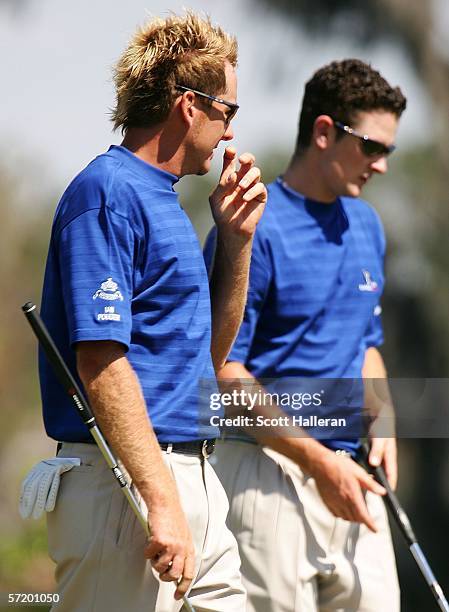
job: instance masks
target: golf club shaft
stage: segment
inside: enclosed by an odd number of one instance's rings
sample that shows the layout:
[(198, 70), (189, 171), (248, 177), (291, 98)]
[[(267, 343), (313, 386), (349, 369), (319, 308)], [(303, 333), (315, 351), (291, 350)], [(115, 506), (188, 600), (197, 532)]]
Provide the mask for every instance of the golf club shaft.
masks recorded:
[[(120, 468), (105, 439), (96, 423), (93, 413), (87, 401), (53, 341), (45, 325), (37, 311), (36, 305), (28, 301), (22, 309), (59, 381), (72, 400), (84, 423), (88, 428), (107, 464), (113, 473), (115, 478), (142, 526), (145, 530), (149, 537), (150, 533), (147, 519)], [(183, 604), (188, 612), (196, 612), (186, 596), (183, 596)]]
[(370, 446), (365, 442), (362, 446), (363, 452), (363, 458), (369, 472), (373, 474), (377, 481), (385, 488), (387, 492), (384, 498), (386, 504), (395, 520), (409, 547), (410, 551), (427, 583), (431, 590), (438, 605), (443, 612), (449, 612), (449, 604), (440, 585), (437, 581), (429, 564), (417, 540), (408, 517), (391, 487), (384, 470), (381, 466), (375, 467), (369, 464)]

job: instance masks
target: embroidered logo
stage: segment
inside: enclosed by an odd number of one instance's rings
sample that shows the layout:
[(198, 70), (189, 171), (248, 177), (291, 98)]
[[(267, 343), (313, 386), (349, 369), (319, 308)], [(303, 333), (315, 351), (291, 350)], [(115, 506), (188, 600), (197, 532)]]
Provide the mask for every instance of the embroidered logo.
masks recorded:
[(113, 301), (118, 299), (123, 302), (123, 296), (118, 288), (118, 284), (113, 281), (111, 276), (106, 281), (101, 284), (99, 289), (95, 292), (92, 298), (94, 300), (98, 298), (109, 301)]
[(112, 306), (106, 306), (103, 313), (98, 313), (97, 316), (97, 320), (100, 321), (120, 321), (121, 319), (121, 315), (115, 312), (115, 308)]
[(358, 287), (360, 291), (369, 292), (373, 292), (377, 291), (378, 287), (378, 283), (373, 280), (372, 280), (370, 272), (366, 270), (362, 269), (363, 279), (364, 277), (364, 283), (359, 283)]

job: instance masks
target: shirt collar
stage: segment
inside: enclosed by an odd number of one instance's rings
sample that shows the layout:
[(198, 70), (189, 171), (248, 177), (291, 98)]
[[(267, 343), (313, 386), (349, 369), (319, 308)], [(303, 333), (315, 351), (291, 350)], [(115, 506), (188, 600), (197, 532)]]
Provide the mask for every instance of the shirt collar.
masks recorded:
[(174, 184), (179, 180), (178, 176), (150, 164), (137, 156), (128, 149), (120, 145), (111, 145), (107, 153), (112, 155), (117, 159), (119, 159), (128, 166), (133, 166), (140, 172), (146, 173), (149, 179), (158, 184), (159, 186), (173, 189)]

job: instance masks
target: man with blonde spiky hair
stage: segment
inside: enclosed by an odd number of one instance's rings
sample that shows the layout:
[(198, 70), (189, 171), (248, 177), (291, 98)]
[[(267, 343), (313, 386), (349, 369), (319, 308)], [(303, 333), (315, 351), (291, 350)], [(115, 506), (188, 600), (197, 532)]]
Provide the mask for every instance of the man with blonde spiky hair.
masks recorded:
[(43, 359), (40, 370), (45, 425), (48, 435), (58, 441), (59, 457), (76, 457), (82, 464), (63, 475), (55, 510), (48, 514), (49, 550), (57, 565), (56, 576), (60, 600), (58, 611), (114, 610), (174, 612), (181, 609), (181, 599), (186, 593), (197, 611), (244, 611), (245, 593), (240, 580), (237, 544), (225, 525), (228, 500), (207, 458), (213, 450), (217, 429), (200, 418), (200, 381), (215, 383), (215, 370), (223, 367), (243, 315), (253, 235), (267, 198), (253, 155), (225, 148), (220, 181), (209, 200), (217, 228), (215, 263), (209, 282), (198, 240), (172, 186), (184, 175), (207, 173), (217, 144), (233, 139), (231, 120), (237, 111), (235, 66), (237, 61), (237, 41), (209, 21), (191, 13), (151, 21), (137, 32), (115, 68), (116, 98), (113, 123), (124, 135), (123, 142), (94, 159), (71, 183), (57, 207), (48, 255), (41, 314), (68, 365), (78, 374), (104, 435), (126, 469), (147, 513), (151, 536), (149, 540), (124, 499), (93, 441)]

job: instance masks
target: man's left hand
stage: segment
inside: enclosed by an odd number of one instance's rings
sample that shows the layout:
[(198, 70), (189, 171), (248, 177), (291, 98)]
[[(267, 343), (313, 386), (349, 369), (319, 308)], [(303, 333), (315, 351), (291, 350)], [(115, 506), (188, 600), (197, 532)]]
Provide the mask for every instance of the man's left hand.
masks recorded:
[(398, 470), (397, 469), (397, 447), (395, 438), (379, 438), (373, 437), (371, 440), (371, 449), (369, 455), (369, 464), (374, 467), (382, 466), (384, 469), (389, 483), (392, 489), (395, 490), (397, 483)]
[[(257, 224), (261, 217), (267, 200), (267, 191), (265, 186), (261, 181), (261, 170), (254, 165), (255, 159), (251, 153), (244, 153), (237, 158), (237, 151), (232, 147), (227, 147), (224, 153), (222, 170), (219, 183), (209, 199), (214, 220), (220, 231), (237, 235), (247, 238), (251, 238), (255, 232)], [(238, 171), (236, 167), (237, 160), (240, 165)]]

